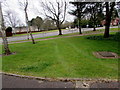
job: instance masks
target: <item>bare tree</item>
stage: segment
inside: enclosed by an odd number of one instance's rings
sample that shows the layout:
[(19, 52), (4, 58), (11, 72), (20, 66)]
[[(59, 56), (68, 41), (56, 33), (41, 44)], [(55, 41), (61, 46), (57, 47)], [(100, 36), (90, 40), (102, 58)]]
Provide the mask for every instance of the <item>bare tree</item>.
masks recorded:
[(4, 20), (6, 26), (11, 26), (13, 28), (14, 32), (14, 35), (16, 33), (15, 28), (15, 27), (20, 26), (18, 25), (22, 23), (21, 22), (20, 18), (19, 18), (17, 13), (9, 9), (10, 10), (5, 11), (4, 18), (5, 18), (5, 22)]
[(6, 11), (5, 12), (5, 16), (4, 14), (6, 24), (7, 24), (12, 27), (15, 28), (18, 24), (19, 20), (20, 21), (18, 16), (16, 12), (11, 11), (13, 10), (8, 10)]
[(62, 35), (61, 26), (65, 19), (67, 4), (67, 2), (65, 1), (61, 1), (63, 0), (59, 1), (55, 0), (57, 1), (53, 3), (51, 2), (46, 2), (48, 1), (44, 2), (41, 2), (41, 5), (43, 9), (44, 13), (46, 16), (47, 17), (51, 19), (56, 22), (56, 25), (59, 31), (59, 35)]
[[(35, 43), (31, 30), (29, 23), (28, 15), (27, 11), (28, 5), (28, 0), (23, 1), (25, 2), (20, 2), (19, 0), (20, 5), (23, 6), (24, 9), (26, 22), (28, 34), (29, 32), (33, 43), (34, 45)], [(29, 39), (29, 38), (28, 37), (28, 39)]]
[(2, 35), (3, 43), (4, 47), (5, 55), (7, 55), (11, 54), (10, 50), (8, 46), (8, 42), (6, 37), (5, 30), (4, 21), (2, 12), (1, 1), (0, 3), (0, 31)]

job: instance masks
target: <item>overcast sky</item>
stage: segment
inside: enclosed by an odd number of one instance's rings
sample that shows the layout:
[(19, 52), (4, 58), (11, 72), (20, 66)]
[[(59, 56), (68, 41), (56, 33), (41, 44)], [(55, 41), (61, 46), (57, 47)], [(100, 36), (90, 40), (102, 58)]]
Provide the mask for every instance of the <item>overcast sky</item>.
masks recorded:
[[(18, 1), (18, 0), (8, 0), (5, 1), (3, 0), (2, 6), (3, 12), (4, 15), (5, 13), (5, 11), (10, 10), (16, 13), (17, 13), (17, 15), (24, 24), (25, 22), (25, 17), (24, 12)], [(36, 17), (37, 16), (41, 16), (39, 17), (45, 18), (45, 16), (41, 14), (43, 11), (43, 10), (40, 6), (40, 1), (44, 1), (43, 2), (46, 0), (27, 0), (29, 1), (28, 10), (28, 16), (30, 21), (31, 19)], [(67, 13), (69, 12), (67, 12), (66, 17), (66, 21), (73, 21), (75, 17), (69, 14)], [(67, 11), (69, 11), (72, 7), (69, 3), (69, 9)], [(48, 0), (54, 3), (56, 0)], [(19, 0), (20, 1), (25, 1), (23, 0)], [(68, 2), (71, 0), (67, 0)]]
[[(5, 13), (4, 12), (8, 10), (10, 10), (16, 13), (17, 13), (17, 15), (24, 24), (25, 22), (25, 17), (24, 12), (19, 3), (18, 0), (4, 0), (0, 0), (1, 1), (3, 1), (2, 5), (3, 13), (4, 15)], [(43, 10), (40, 5), (40, 1), (46, 2), (44, 1), (46, 0), (27, 0), (29, 1), (28, 10), (28, 16), (30, 21), (31, 19), (36, 17), (37, 16), (41, 16), (39, 17), (45, 18), (45, 16), (41, 14), (43, 12)], [(71, 5), (72, 4), (67, 3), (69, 4), (68, 7), (68, 8), (66, 16), (66, 21), (73, 21), (75, 17), (69, 14), (68, 15), (68, 10), (69, 12), (72, 8), (73, 9)], [(50, 1), (54, 3), (56, 0), (47, 0), (45, 1)], [(70, 1), (75, 1), (73, 0), (65, 0), (69, 2)], [(20, 1), (25, 1), (23, 0), (19, 0)], [(116, 0), (118, 1), (120, 0)], [(41, 13), (39, 13), (40, 11)], [(39, 9), (39, 12), (38, 11)]]

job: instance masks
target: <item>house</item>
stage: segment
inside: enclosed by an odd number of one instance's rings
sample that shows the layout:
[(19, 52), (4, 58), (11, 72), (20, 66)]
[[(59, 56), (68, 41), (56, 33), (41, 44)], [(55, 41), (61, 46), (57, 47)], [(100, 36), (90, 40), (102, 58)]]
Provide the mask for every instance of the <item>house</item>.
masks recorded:
[[(12, 33), (17, 34), (27, 33), (27, 27), (16, 27), (15, 29), (14, 27)], [(34, 27), (30, 26), (32, 32), (34, 32), (39, 31)]]
[[(112, 19), (110, 25), (115, 26), (117, 26), (119, 24), (120, 20), (120, 18), (114, 18), (116, 19)], [(104, 20), (100, 22), (102, 23), (101, 24), (104, 26), (105, 26), (106, 21)]]
[(111, 25), (115, 26), (119, 24), (120, 18), (115, 18), (117, 19), (113, 19), (111, 22)]

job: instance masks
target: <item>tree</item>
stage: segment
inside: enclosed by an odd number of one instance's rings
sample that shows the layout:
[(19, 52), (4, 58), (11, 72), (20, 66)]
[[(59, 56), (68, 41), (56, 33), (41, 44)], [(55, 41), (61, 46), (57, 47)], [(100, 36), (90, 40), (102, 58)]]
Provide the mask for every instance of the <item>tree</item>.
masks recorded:
[(99, 11), (96, 17), (97, 17), (97, 22), (96, 20), (97, 25), (103, 26), (102, 25), (101, 20), (102, 22), (105, 18), (105, 16), (102, 10), (101, 12), (100, 12)]
[(69, 27), (73, 27), (73, 23), (71, 22), (65, 21), (62, 26), (62, 29), (69, 28)]
[(118, 16), (120, 19), (120, 1), (118, 2), (117, 3), (117, 8)]
[[(120, 19), (120, 1), (118, 2), (117, 3), (117, 8), (118, 16)], [(120, 28), (120, 20), (118, 23), (118, 28)]]
[(114, 18), (119, 17), (118, 14), (116, 7), (115, 9), (114, 7), (113, 12), (111, 19), (116, 19)]
[(78, 18), (78, 22), (79, 34), (82, 34), (81, 27), (81, 21), (84, 15), (84, 12), (86, 5), (87, 2), (69, 2), (72, 4), (77, 8), (75, 10), (71, 10), (71, 12), (68, 12), (71, 14), (77, 17)]
[(114, 10), (115, 2), (105, 2), (106, 13), (105, 22), (106, 20), (105, 27), (104, 38), (108, 38), (109, 36), (109, 30), (112, 16), (113, 10)]
[(2, 12), (1, 1), (0, 4), (0, 31), (2, 35), (3, 42), (4, 46), (4, 51), (6, 56), (7, 55), (11, 54), (11, 52), (8, 46), (8, 42), (6, 37), (5, 30), (4, 21)]
[(48, 1), (44, 2), (41, 2), (41, 4), (43, 8), (44, 13), (46, 16), (47, 17), (51, 19), (56, 22), (56, 25), (59, 31), (59, 35), (62, 35), (61, 26), (65, 19), (67, 4), (68, 3), (61, 1), (63, 0), (59, 1), (55, 0), (57, 1), (53, 4), (52, 2), (46, 2)]
[(36, 18), (31, 20), (32, 26), (36, 26), (38, 30), (39, 32), (40, 30), (40, 29), (43, 23), (43, 19), (41, 17), (37, 16)]
[(5, 10), (5, 16), (4, 14), (6, 24), (9, 26), (13, 27), (14, 29), (18, 24), (19, 26), (19, 23), (20, 21), (18, 16), (17, 13), (11, 10), (7, 10), (6, 12)]
[(5, 22), (6, 26), (9, 26), (13, 28), (14, 32), (15, 33), (17, 32), (14, 30), (15, 28), (16, 27), (20, 25), (21, 23), (21, 22), (16, 12), (15, 12), (11, 10), (7, 10), (6, 12), (5, 10), (5, 16), (4, 14)]
[(42, 28), (45, 30), (49, 30), (56, 29), (54, 21), (49, 19), (50, 18), (46, 18), (43, 23)]
[[(103, 4), (102, 2), (90, 2), (87, 4), (87, 7), (85, 11), (88, 14), (90, 14), (91, 17), (90, 17), (90, 19), (92, 21), (93, 24), (93, 31), (96, 31), (96, 27), (97, 27), (98, 22), (100, 22), (99, 20), (101, 20), (101, 16), (103, 17), (104, 15), (102, 10), (103, 10), (102, 4)], [(103, 15), (103, 16), (102, 15)]]
[[(27, 11), (28, 5), (28, 0), (25, 0), (23, 3), (19, 1), (20, 4), (22, 4), (20, 5), (24, 7), (25, 18), (26, 20), (27, 30), (30, 30), (28, 31), (31, 37), (33, 45), (34, 43), (35, 45), (35, 43), (31, 30), (29, 23), (28, 15)], [(28, 39), (29, 39), (29, 38), (28, 37)]]

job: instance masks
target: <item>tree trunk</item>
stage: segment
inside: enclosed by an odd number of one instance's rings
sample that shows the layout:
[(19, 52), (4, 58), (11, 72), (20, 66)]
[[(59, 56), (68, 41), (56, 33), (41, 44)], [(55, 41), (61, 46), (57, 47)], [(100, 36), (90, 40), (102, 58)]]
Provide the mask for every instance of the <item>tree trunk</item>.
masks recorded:
[(96, 20), (94, 15), (93, 24), (93, 31), (96, 31)]
[(29, 41), (29, 35), (28, 24), (26, 28), (27, 28), (27, 38)]
[(77, 10), (78, 14), (78, 22), (79, 34), (82, 34), (81, 27), (81, 13), (82, 9), (80, 4), (80, 11), (77, 3), (77, 8), (78, 12)]
[(79, 34), (82, 34), (81, 27), (80, 25), (79, 28)]
[(26, 6), (24, 10), (25, 12), (26, 23), (28, 27), (29, 31), (32, 41), (33, 44), (35, 44), (34, 38), (33, 38), (32, 34), (29, 23), (28, 22), (28, 16), (27, 11), (28, 1), (26, 1)]
[(30, 35), (32, 40), (32, 43), (35, 44), (35, 43), (32, 33), (30, 26), (28, 26)]
[(77, 19), (80, 20), (78, 22), (79, 34), (82, 34), (81, 27), (81, 19)]
[(61, 24), (59, 22), (59, 18), (58, 21), (56, 23), (57, 27), (59, 31), (59, 35), (62, 35)]
[(5, 54), (6, 55), (7, 55), (11, 54), (10, 50), (8, 46), (8, 43), (5, 32), (4, 21), (2, 11), (1, 2), (0, 5), (0, 30), (2, 35), (3, 43)]
[(39, 28), (38, 26), (38, 31), (40, 31)]
[[(104, 34), (104, 38), (108, 38), (109, 36), (109, 32), (111, 19), (111, 16), (108, 14), (106, 17), (105, 30)], [(108, 12), (107, 11), (107, 13), (108, 13)]]
[[(104, 34), (104, 38), (108, 38), (109, 36), (109, 28), (110, 26), (109, 22), (106, 22), (105, 30)], [(108, 23), (109, 25), (107, 25)]]
[(59, 35), (62, 35), (62, 32), (61, 28), (58, 28), (59, 32)]
[(104, 38), (108, 38), (109, 37), (109, 33), (110, 21), (111, 21), (110, 18), (109, 7), (109, 3), (108, 2), (104, 3), (106, 4), (106, 14), (105, 27)]
[(32, 41), (32, 43), (35, 44), (34, 38), (33, 37), (31, 32), (30, 30), (30, 34)]
[(115, 2), (112, 2), (111, 9), (109, 9), (109, 2), (104, 3), (106, 4), (106, 20), (105, 27), (104, 38), (108, 38), (109, 36), (109, 31), (111, 20), (112, 12), (115, 5)]
[(8, 42), (6, 37), (5, 32), (1, 31), (3, 32), (1, 32), (3, 41), (4, 51), (5, 53), (3, 54), (7, 55), (11, 54), (11, 53), (8, 46)]
[(95, 7), (93, 7), (93, 31), (96, 31), (96, 18)]
[(94, 24), (93, 29), (93, 31), (96, 31), (96, 28)]

